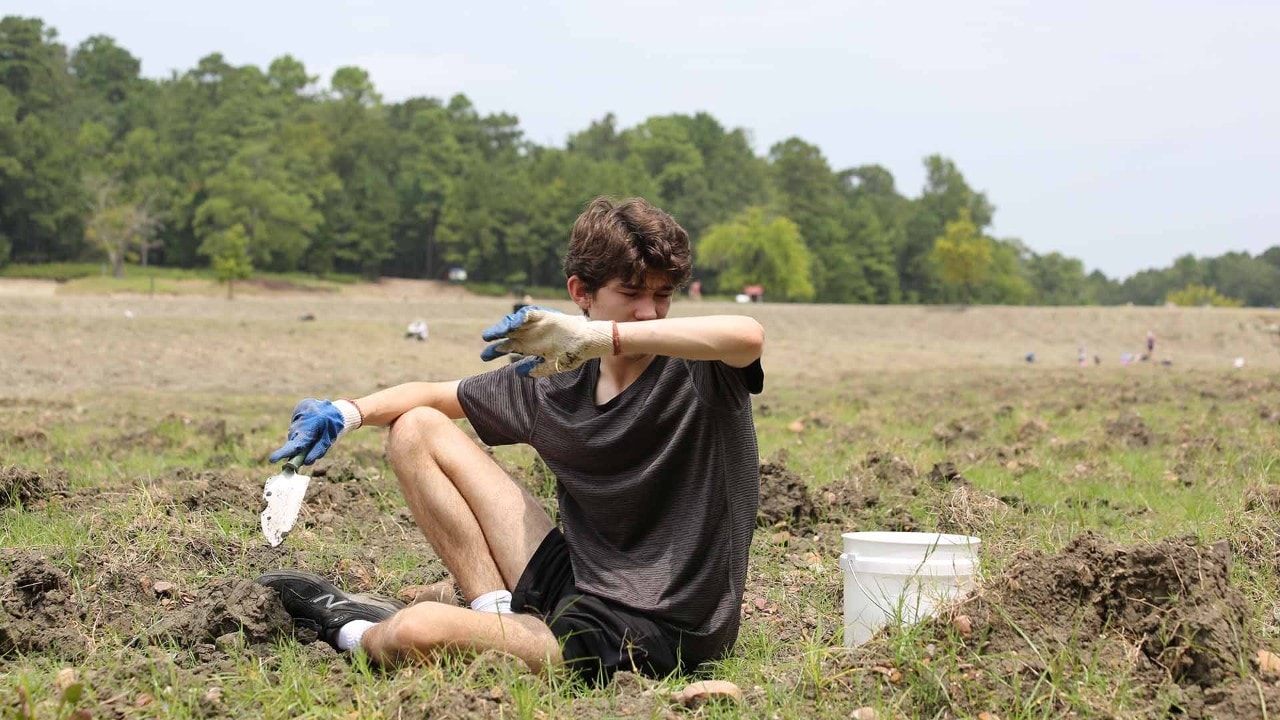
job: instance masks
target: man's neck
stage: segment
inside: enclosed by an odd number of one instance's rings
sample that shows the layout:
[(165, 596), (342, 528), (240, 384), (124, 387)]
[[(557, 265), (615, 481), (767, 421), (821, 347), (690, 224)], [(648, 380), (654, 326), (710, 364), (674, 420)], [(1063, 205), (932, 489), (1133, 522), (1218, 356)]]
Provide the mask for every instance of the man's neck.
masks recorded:
[(602, 405), (623, 392), (642, 375), (656, 357), (652, 354), (634, 355), (607, 356), (600, 359), (600, 370), (595, 392), (596, 405)]

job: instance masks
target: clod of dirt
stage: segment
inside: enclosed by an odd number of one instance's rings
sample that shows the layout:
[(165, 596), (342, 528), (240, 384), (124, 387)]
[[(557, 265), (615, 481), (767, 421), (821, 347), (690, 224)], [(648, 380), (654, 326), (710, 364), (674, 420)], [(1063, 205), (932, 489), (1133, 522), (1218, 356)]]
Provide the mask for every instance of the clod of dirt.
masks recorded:
[(1048, 424), (1044, 421), (1037, 418), (1033, 418), (1023, 423), (1019, 428), (1017, 432), (1017, 438), (1018, 442), (1023, 443), (1029, 442), (1049, 433), (1050, 429)]
[(979, 424), (966, 419), (957, 418), (945, 423), (938, 423), (933, 429), (933, 438), (945, 444), (951, 444), (963, 440), (977, 440), (983, 436), (984, 430)]
[(12, 447), (17, 447), (44, 448), (48, 443), (48, 437), (46, 433), (38, 429), (27, 429), (10, 432), (7, 436), (0, 436), (0, 444), (6, 444)]
[(969, 484), (968, 480), (959, 472), (954, 463), (948, 462), (934, 464), (927, 476), (928, 480), (932, 483), (938, 485)]
[(1252, 511), (1262, 510), (1280, 516), (1280, 487), (1272, 486), (1253, 486), (1245, 490), (1245, 511)]
[(227, 634), (242, 632), (248, 644), (265, 642), (290, 631), (293, 621), (284, 609), (274, 591), (246, 579), (226, 578), (215, 581), (201, 590), (192, 605), (175, 610), (142, 635), (141, 639), (151, 642), (168, 640), (184, 647), (193, 647), (200, 643), (210, 643)]
[(851, 512), (876, 506), (879, 501), (879, 496), (875, 489), (861, 477), (855, 476), (837, 480), (821, 488), (821, 497), (827, 508), (827, 513), (835, 517), (843, 517)]
[(261, 499), (262, 480), (250, 480), (209, 470), (194, 472), (181, 468), (177, 474), (179, 478), (192, 478), (186, 481), (180, 480), (175, 491), (177, 502), (189, 511), (214, 511), (228, 509), (254, 511)]
[(1106, 422), (1106, 433), (1109, 438), (1123, 442), (1129, 447), (1146, 447), (1154, 444), (1156, 437), (1148, 428), (1142, 418), (1135, 412), (1126, 412), (1116, 418)]
[(816, 518), (816, 512), (810, 497), (807, 484), (800, 476), (785, 467), (785, 456), (779, 456), (775, 461), (762, 463), (760, 469), (760, 507), (756, 524), (763, 526), (771, 526), (783, 520), (794, 527), (806, 526)]
[(864, 460), (864, 466), (872, 471), (877, 479), (898, 482), (915, 480), (918, 476), (917, 470), (907, 461), (895, 455), (889, 455), (876, 451), (871, 451)]
[(66, 472), (60, 468), (52, 470), (49, 474), (42, 474), (33, 470), (15, 466), (0, 467), (0, 507), (6, 507), (21, 503), (24, 507), (53, 495), (65, 492), (68, 486)]
[(69, 577), (45, 558), (34, 554), (24, 554), (13, 559), (8, 570), (9, 579), (0, 589), (0, 658), (16, 652), (43, 652), (71, 660), (81, 658), (92, 648), (91, 640), (79, 631), (84, 614), (76, 600)]
[(314, 478), (322, 478), (331, 483), (338, 483), (361, 482), (371, 477), (375, 477), (379, 474), (376, 470), (362, 467), (352, 459), (342, 458), (318, 464), (311, 470), (310, 475)]

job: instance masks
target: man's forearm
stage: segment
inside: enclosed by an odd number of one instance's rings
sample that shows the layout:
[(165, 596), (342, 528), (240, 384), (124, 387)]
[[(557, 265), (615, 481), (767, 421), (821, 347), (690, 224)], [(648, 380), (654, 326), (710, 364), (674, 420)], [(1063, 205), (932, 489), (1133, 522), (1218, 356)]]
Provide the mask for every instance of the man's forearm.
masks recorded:
[(412, 382), (394, 386), (354, 400), (363, 417), (363, 424), (383, 426), (389, 425), (408, 410), (422, 406), (431, 407), (454, 419), (459, 419), (464, 417), (457, 395), (458, 381), (448, 382)]
[(735, 315), (721, 315), (683, 318), (669, 318), (617, 324), (623, 354), (656, 354), (695, 360), (718, 360), (734, 367), (746, 367), (760, 357), (763, 350), (764, 328), (752, 317)]

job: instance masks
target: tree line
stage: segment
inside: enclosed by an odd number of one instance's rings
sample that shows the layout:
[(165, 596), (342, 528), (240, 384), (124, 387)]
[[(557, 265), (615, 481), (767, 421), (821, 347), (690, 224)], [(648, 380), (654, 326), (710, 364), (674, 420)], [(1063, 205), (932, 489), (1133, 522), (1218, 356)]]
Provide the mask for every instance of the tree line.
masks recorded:
[(139, 59), (106, 35), (96, 35), (69, 49), (41, 19), (9, 16), (0, 21), (0, 264), (102, 260), (118, 275), (130, 264), (212, 268), (224, 280), (247, 277), (255, 270), (442, 278), (453, 267), (464, 268), (472, 279), (516, 287), (561, 285), (559, 261), (574, 217), (594, 195), (642, 196), (672, 212), (694, 239), (695, 267), (705, 292), (735, 293), (745, 284), (763, 284), (768, 299), (817, 302), (910, 303), (1088, 304), (1183, 302), (1264, 305), (1280, 304), (1280, 245), (1256, 257), (1237, 252), (1210, 259), (1180, 258), (1170, 267), (1115, 281), (1060, 253), (1036, 254), (1017, 239), (990, 236), (996, 206), (943, 155), (925, 157), (926, 183), (916, 198), (900, 193), (891, 172), (876, 164), (836, 170), (817, 146), (795, 137), (776, 143), (762, 157), (754, 151), (749, 130), (725, 127), (708, 113), (655, 116), (624, 129), (610, 113), (569, 137), (563, 148), (540, 146), (526, 139), (514, 114), (483, 114), (463, 95), (384, 102), (364, 69), (342, 66), (323, 84), (296, 59), (284, 54), (265, 68), (232, 65), (217, 52), (164, 79), (141, 78)]

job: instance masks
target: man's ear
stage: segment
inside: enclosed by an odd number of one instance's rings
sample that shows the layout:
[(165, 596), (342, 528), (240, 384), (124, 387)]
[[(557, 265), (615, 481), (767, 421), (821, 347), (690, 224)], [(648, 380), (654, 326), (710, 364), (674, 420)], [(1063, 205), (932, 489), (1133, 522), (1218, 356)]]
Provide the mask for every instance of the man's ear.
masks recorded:
[(578, 275), (573, 275), (568, 278), (567, 283), (567, 288), (572, 300), (577, 304), (582, 311), (589, 316), (589, 311), (592, 299), (592, 293), (588, 292), (585, 282)]

